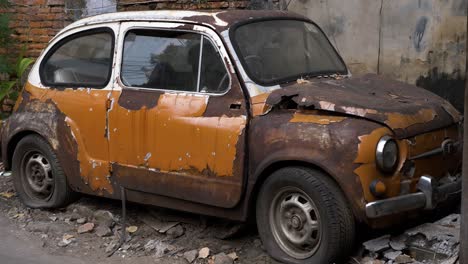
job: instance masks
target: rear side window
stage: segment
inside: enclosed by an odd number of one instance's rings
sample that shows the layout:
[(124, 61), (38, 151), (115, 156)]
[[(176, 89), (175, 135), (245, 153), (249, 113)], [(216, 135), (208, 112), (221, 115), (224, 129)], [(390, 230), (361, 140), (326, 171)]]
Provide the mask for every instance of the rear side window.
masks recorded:
[(124, 85), (131, 87), (139, 87), (180, 91), (218, 93), (223, 92), (228, 89), (229, 83), (229, 76), (227, 71), (218, 51), (213, 45), (210, 40), (202, 35), (190, 32), (178, 31), (162, 31), (141, 29), (143, 30), (131, 30), (126, 34), (123, 53), (121, 78)]
[(53, 47), (46, 56), (42, 63), (40, 73), (43, 84), (50, 86), (104, 88), (110, 80), (112, 65), (114, 42), (114, 36), (112, 30), (108, 29), (100, 29), (80, 33), (73, 35), (62, 40)]

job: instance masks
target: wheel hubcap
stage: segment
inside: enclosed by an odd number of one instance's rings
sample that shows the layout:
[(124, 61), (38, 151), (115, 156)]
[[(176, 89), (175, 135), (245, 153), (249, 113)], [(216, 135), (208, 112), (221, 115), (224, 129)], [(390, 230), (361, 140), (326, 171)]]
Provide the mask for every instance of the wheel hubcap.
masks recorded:
[(301, 190), (294, 187), (288, 187), (283, 189), (274, 197), (270, 212), (270, 222), (274, 237), (278, 244), (285, 253), (297, 259), (305, 259), (313, 255), (316, 251), (320, 243), (321, 235), (321, 228), (320, 219), (317, 208), (310, 197)]
[(42, 154), (35, 152), (25, 156), (25, 158), (23, 161), (23, 174), (26, 180), (25, 183), (27, 183), (28, 191), (30, 196), (34, 198), (43, 200), (49, 198), (52, 193), (54, 185), (54, 181), (51, 166), (49, 162)]

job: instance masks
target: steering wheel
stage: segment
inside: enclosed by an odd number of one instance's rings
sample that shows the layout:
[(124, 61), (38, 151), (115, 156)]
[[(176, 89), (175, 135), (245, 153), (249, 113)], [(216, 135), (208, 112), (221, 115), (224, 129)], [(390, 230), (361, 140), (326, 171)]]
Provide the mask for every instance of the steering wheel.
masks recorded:
[(262, 78), (263, 76), (263, 71), (264, 63), (263, 58), (257, 55), (247, 55), (249, 56), (245, 56), (244, 59), (248, 67), (248, 69), (252, 74), (258, 78)]

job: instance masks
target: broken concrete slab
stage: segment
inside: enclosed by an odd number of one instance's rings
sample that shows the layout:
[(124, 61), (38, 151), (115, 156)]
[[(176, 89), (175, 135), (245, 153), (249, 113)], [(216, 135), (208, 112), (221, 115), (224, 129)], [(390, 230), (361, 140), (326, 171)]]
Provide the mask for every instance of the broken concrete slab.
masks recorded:
[(390, 250), (392, 251), (388, 251), (384, 253), (384, 257), (387, 259), (391, 260), (395, 260), (398, 256), (402, 255), (402, 251), (396, 251)]
[(385, 235), (378, 238), (370, 240), (364, 243), (363, 244), (366, 250), (373, 252), (380, 252), (390, 248), (390, 244), (389, 246), (390, 240), (390, 235)]

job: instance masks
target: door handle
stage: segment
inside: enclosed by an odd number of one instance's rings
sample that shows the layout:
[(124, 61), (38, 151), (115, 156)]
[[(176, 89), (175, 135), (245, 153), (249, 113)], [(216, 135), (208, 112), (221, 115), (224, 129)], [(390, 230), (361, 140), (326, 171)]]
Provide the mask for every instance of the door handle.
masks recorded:
[(240, 109), (241, 109), (241, 104), (239, 103), (233, 103), (230, 105), (230, 109), (237, 109), (235, 110)]

